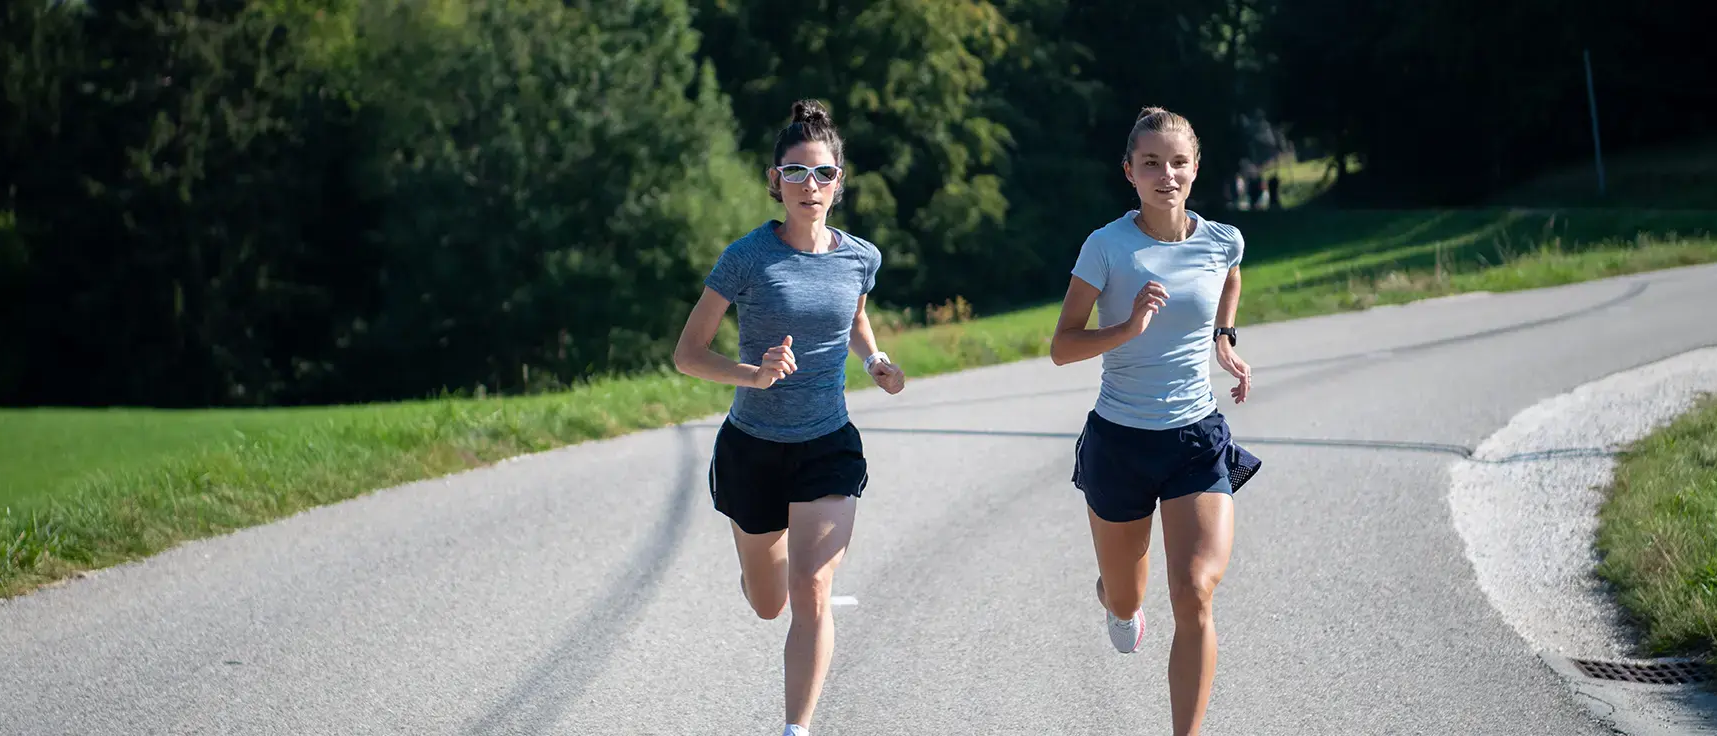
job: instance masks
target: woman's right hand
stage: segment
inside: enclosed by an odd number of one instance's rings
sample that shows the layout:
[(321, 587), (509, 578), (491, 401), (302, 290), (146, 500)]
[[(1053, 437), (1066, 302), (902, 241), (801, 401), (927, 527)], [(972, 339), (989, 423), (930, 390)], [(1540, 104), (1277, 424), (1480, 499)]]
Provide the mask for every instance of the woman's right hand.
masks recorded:
[(754, 375), (752, 386), (758, 389), (768, 389), (776, 382), (796, 371), (796, 359), (791, 350), (792, 337), (787, 335), (782, 343), (766, 351)]
[(1168, 295), (1163, 285), (1155, 281), (1149, 281), (1135, 296), (1132, 310), (1128, 323), (1132, 328), (1135, 335), (1143, 333), (1153, 315), (1159, 311), (1166, 301)]

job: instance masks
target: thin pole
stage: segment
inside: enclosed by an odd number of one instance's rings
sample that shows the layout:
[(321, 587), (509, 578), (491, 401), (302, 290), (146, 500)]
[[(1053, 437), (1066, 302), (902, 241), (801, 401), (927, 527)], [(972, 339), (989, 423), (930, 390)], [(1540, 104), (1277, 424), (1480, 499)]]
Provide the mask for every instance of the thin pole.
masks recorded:
[(1589, 49), (1584, 49), (1583, 53), (1594, 146), (1599, 195), (1604, 196), (1606, 192), (1605, 174), (1602, 157), (1598, 118)]

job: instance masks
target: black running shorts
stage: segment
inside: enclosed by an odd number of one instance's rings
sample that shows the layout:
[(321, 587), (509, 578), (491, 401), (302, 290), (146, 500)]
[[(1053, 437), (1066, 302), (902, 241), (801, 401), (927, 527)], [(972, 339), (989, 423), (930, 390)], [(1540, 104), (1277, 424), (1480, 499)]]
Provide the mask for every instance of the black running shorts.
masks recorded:
[(717, 436), (709, 470), (709, 486), (714, 508), (734, 521), (746, 533), (761, 534), (787, 529), (789, 503), (812, 501), (829, 495), (859, 497), (868, 483), (868, 468), (858, 429), (850, 423), (826, 435), (802, 442), (783, 443), (759, 439), (724, 421)]

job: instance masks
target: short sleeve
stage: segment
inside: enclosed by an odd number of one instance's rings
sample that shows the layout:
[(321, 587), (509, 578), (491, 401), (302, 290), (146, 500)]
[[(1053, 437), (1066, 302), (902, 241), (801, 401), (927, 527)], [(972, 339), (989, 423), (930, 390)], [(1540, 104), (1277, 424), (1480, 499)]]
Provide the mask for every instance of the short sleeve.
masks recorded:
[(866, 250), (865, 271), (861, 290), (861, 294), (867, 294), (874, 289), (878, 272), (882, 264), (882, 255), (879, 248), (873, 247)]
[(1240, 230), (1236, 228), (1232, 232), (1231, 242), (1229, 246), (1229, 258), (1228, 267), (1232, 268), (1240, 264), (1243, 259), (1245, 246), (1244, 238)]
[(1083, 243), (1071, 273), (1100, 291), (1105, 287), (1109, 268), (1107, 252), (1098, 233), (1093, 233)]
[(734, 302), (750, 283), (752, 265), (746, 241), (742, 240), (729, 245), (722, 253), (704, 281), (705, 285), (730, 302)]

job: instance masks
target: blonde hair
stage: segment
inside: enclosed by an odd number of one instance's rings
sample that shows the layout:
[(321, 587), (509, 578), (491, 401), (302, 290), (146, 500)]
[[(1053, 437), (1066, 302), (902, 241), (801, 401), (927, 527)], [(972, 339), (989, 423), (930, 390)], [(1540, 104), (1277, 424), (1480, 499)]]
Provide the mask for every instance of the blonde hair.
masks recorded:
[(1128, 138), (1124, 162), (1130, 162), (1139, 136), (1144, 133), (1157, 133), (1161, 134), (1184, 133), (1190, 138), (1194, 148), (1196, 160), (1201, 151), (1199, 140), (1190, 122), (1184, 117), (1160, 107), (1148, 106), (1141, 111), (1134, 124)]

